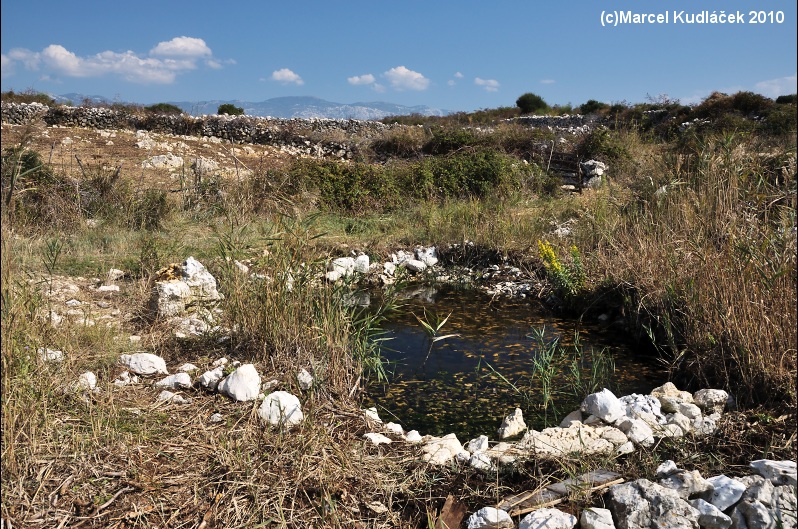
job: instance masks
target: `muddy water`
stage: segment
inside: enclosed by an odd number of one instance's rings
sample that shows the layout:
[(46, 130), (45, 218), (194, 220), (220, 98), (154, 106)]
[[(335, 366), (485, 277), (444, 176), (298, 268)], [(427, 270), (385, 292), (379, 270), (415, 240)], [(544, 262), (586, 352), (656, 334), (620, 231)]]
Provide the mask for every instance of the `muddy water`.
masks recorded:
[[(381, 354), (390, 364), (390, 384), (369, 387), (366, 406), (376, 406), (383, 421), (399, 422), (406, 430), (417, 429), (422, 435), (456, 433), (461, 442), (483, 434), (495, 439), (501, 419), (517, 407), (522, 408), (528, 427), (535, 428), (557, 425), (562, 417), (577, 407), (593, 382), (591, 362), (599, 355), (613, 358), (615, 369), (597, 388), (610, 387), (618, 396), (636, 392), (647, 392), (666, 381), (654, 358), (641, 356), (619, 336), (608, 332), (600, 326), (554, 317), (535, 301), (494, 299), (478, 292), (447, 289), (418, 290), (385, 326), (387, 340)], [(540, 340), (535, 337), (536, 330), (543, 333), (544, 344), (558, 339), (561, 352), (554, 356), (550, 392), (553, 401), (544, 406), (543, 377), (534, 370), (534, 359), (540, 356)], [(419, 317), (433, 326), (448, 317), (440, 329), (433, 334), (419, 322)], [(583, 382), (574, 388), (573, 366), (578, 366)]]

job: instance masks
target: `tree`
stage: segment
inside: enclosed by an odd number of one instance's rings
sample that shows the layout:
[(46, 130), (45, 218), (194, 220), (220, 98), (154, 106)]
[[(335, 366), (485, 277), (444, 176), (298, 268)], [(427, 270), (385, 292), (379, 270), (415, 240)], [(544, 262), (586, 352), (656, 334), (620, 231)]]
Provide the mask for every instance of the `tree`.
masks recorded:
[(221, 115), (225, 114), (234, 116), (243, 115), (244, 113), (244, 109), (240, 107), (236, 107), (235, 105), (227, 103), (228, 104), (223, 104), (218, 107), (217, 114)]
[(518, 98), (515, 105), (518, 106), (523, 114), (527, 114), (548, 108), (548, 104), (540, 96), (533, 93), (525, 93)]

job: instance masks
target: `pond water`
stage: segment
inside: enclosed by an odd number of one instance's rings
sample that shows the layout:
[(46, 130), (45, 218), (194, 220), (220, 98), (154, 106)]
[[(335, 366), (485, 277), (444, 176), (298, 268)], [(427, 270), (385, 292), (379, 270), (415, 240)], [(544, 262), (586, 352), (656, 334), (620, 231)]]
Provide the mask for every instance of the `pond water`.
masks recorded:
[[(521, 408), (528, 427), (537, 429), (558, 424), (562, 417), (575, 409), (588, 393), (608, 387), (618, 396), (634, 393), (646, 393), (666, 380), (654, 358), (640, 355), (617, 334), (606, 331), (599, 325), (553, 317), (539, 302), (521, 299), (494, 299), (478, 291), (447, 288), (418, 289), (386, 323), (382, 356), (389, 362), (390, 382), (384, 385), (374, 384), (367, 391), (366, 406), (376, 406), (382, 420), (400, 423), (406, 430), (415, 429), (422, 434), (442, 435), (454, 432), (462, 442), (482, 434), (494, 438), (503, 418), (517, 407)], [(554, 352), (546, 362), (547, 352)]]

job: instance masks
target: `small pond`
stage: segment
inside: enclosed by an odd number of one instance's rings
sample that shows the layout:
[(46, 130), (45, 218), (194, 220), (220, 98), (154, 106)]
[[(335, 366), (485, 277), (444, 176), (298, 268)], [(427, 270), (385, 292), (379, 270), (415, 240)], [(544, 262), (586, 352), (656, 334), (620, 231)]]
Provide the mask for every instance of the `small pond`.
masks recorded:
[(619, 336), (594, 323), (588, 324), (553, 316), (535, 300), (493, 298), (477, 291), (438, 287), (421, 289), (409, 293), (401, 311), (394, 313), (386, 324), (382, 356), (388, 360), (389, 384), (372, 384), (367, 393), (365, 406), (376, 406), (382, 420), (400, 423), (406, 430), (417, 429), (422, 435), (455, 433), (462, 442), (482, 434), (494, 438), (503, 417), (518, 407), (522, 409), (528, 427), (537, 429), (558, 424), (563, 416), (576, 408), (587, 393), (609, 387), (618, 396), (634, 393), (646, 393), (663, 382), (664, 377), (654, 358), (641, 356)]

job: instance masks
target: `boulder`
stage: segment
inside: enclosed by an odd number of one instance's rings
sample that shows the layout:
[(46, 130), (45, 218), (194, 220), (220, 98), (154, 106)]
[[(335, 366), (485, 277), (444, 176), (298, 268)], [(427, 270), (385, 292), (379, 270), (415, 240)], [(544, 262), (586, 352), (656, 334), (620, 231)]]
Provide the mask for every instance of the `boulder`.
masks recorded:
[(519, 524), (518, 529), (573, 529), (577, 523), (577, 517), (554, 508), (541, 508), (529, 514), (522, 519)]
[(304, 420), (304, 416), (299, 399), (295, 396), (285, 391), (276, 391), (266, 396), (258, 411), (258, 415), (265, 421), (274, 426), (283, 426), (290, 427), (299, 424)]
[(625, 408), (619, 399), (609, 390), (605, 388), (600, 392), (588, 395), (582, 403), (581, 407), (581, 411), (586, 414), (593, 415), (605, 422), (611, 424), (625, 416)]
[(216, 391), (219, 383), (224, 376), (224, 368), (222, 364), (213, 369), (205, 372), (199, 377), (198, 381), (201, 387), (210, 391)]
[(680, 498), (687, 500), (700, 497), (706, 494), (711, 494), (714, 489), (713, 485), (702, 477), (698, 471), (677, 470), (659, 481), (660, 485), (676, 491)]
[(668, 382), (663, 385), (651, 391), (651, 395), (659, 398), (663, 396), (669, 397), (673, 397), (684, 402), (693, 403), (693, 395), (688, 392), (679, 390), (672, 382)]
[(133, 354), (124, 354), (120, 356), (120, 363), (125, 366), (133, 373), (139, 375), (169, 374), (166, 367), (165, 360), (161, 357), (157, 355), (149, 353), (135, 353)]
[(164, 387), (176, 389), (186, 389), (192, 387), (192, 381), (190, 376), (184, 372), (180, 372), (169, 376), (168, 376), (156, 382), (154, 387)]
[(480, 435), (480, 436), (471, 440), (467, 443), (465, 448), (471, 453), (474, 454), (488, 450), (489, 445), (489, 441), (488, 437), (484, 435)]
[(729, 395), (726, 391), (718, 389), (702, 389), (694, 393), (693, 398), (696, 405), (703, 410), (705, 414), (719, 413), (720, 415), (725, 410), (726, 404), (729, 398)]
[(256, 399), (260, 392), (261, 379), (254, 365), (252, 364), (244, 364), (239, 367), (218, 384), (218, 391), (236, 401), (250, 401)]
[(519, 448), (529, 450), (539, 455), (554, 456), (562, 456), (572, 454), (609, 454), (628, 440), (622, 432), (611, 426), (593, 427), (576, 422), (567, 428), (548, 428), (538, 432), (534, 430), (528, 431), (518, 444)]
[(506, 511), (492, 507), (483, 507), (471, 515), (467, 521), (467, 529), (514, 529), (515, 525), (511, 517)]
[(612, 486), (608, 493), (608, 502), (618, 529), (647, 529), (655, 527), (662, 529), (699, 529), (698, 519), (701, 513), (683, 499), (674, 491), (644, 479), (639, 479), (635, 481)]
[(706, 529), (729, 529), (732, 524), (731, 518), (723, 513), (719, 508), (699, 498), (688, 501), (692, 506), (700, 512), (698, 522), (701, 528)]
[(610, 510), (601, 508), (591, 507), (582, 511), (580, 518), (580, 529), (615, 529), (615, 527)]
[(498, 430), (499, 438), (504, 439), (518, 435), (524, 431), (527, 427), (524, 421), (522, 411), (520, 408), (516, 408), (513, 412), (505, 417)]
[(764, 459), (760, 459), (750, 463), (751, 468), (758, 474), (768, 480), (775, 485), (787, 485), (796, 486), (796, 461), (777, 461)]
[(730, 507), (739, 501), (746, 489), (745, 485), (736, 479), (730, 478), (725, 475), (719, 475), (706, 479), (713, 487), (712, 491), (703, 495), (702, 498), (722, 511), (726, 511)]
[(446, 464), (453, 460), (458, 454), (464, 451), (463, 447), (455, 434), (449, 434), (442, 437), (433, 437), (426, 441), (422, 449), (422, 459), (426, 462), (433, 464), (440, 465)]

